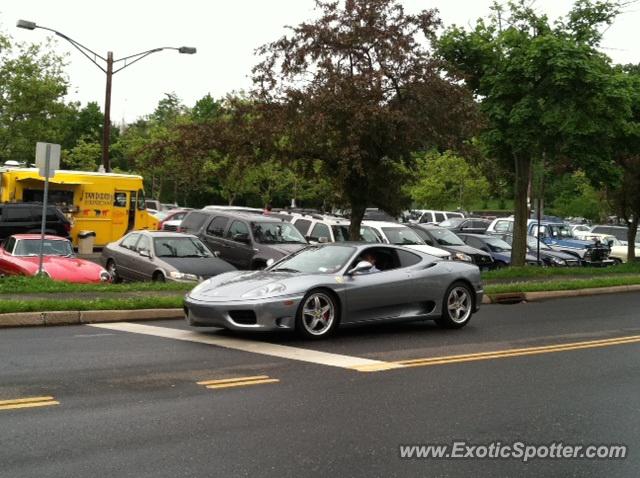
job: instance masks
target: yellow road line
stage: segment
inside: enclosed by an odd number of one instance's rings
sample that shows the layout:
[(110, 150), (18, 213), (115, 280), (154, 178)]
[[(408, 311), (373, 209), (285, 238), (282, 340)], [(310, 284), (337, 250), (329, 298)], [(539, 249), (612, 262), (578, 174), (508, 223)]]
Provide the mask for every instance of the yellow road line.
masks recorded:
[(207, 385), (206, 388), (211, 389), (231, 388), (234, 387), (246, 386), (259, 384), (274, 383), (279, 382), (279, 379), (263, 379), (261, 380), (255, 380), (239, 382), (226, 383), (214, 385)]
[(203, 381), (197, 382), (198, 385), (213, 385), (220, 384), (237, 382), (246, 381), (257, 380), (269, 378), (269, 376), (265, 375), (259, 375), (257, 376), (253, 376), (233, 378), (213, 380)]
[(640, 342), (640, 336), (635, 336), (619, 337), (615, 338), (589, 341), (558, 344), (545, 346), (502, 350), (478, 353), (417, 359), (394, 362), (403, 367), (412, 367), (447, 364), (484, 360), (550, 353), (603, 347), (636, 343)]
[(0, 410), (6, 410), (28, 408), (47, 406), (55, 405), (59, 405), (59, 401), (53, 400), (53, 397), (33, 397), (36, 398), (46, 398), (51, 400), (44, 400), (24, 399), (8, 400), (0, 402)]
[(0, 401), (0, 406), (17, 404), (26, 403), (37, 402), (50, 401), (55, 399), (51, 396), (42, 396), (40, 397), (29, 397), (17, 399), (7, 400)]

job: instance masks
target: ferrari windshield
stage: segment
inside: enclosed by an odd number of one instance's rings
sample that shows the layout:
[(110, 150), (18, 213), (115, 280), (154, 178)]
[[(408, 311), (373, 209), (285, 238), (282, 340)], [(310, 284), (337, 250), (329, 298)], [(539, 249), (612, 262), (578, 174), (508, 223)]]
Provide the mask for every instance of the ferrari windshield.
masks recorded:
[[(362, 226), (360, 230), (361, 239), (365, 242), (374, 243), (379, 243), (383, 241), (379, 238), (376, 234), (373, 228), (366, 226)], [(349, 226), (345, 225), (336, 226), (332, 226), (335, 239), (336, 242), (343, 242), (350, 241)]]
[(344, 267), (355, 252), (355, 248), (348, 246), (327, 246), (323, 247), (309, 247), (292, 256), (277, 263), (274, 267), (268, 270), (275, 271), (279, 271), (309, 273), (335, 273)]
[[(45, 239), (43, 243), (43, 255), (52, 256), (69, 256), (73, 255), (73, 250), (70, 242), (66, 240), (55, 240)], [(34, 256), (39, 255), (41, 239), (22, 239), (17, 241), (14, 251), (14, 256)]]
[(162, 237), (154, 238), (154, 246), (157, 257), (172, 257), (176, 258), (197, 257), (212, 257), (212, 254), (199, 239), (186, 236), (188, 237)]
[(307, 244), (306, 240), (294, 226), (285, 222), (257, 222), (252, 224), (253, 234), (257, 242), (265, 244), (294, 243)]
[(397, 245), (422, 245), (426, 243), (411, 229), (407, 227), (383, 227), (382, 230), (386, 237), (389, 243)]

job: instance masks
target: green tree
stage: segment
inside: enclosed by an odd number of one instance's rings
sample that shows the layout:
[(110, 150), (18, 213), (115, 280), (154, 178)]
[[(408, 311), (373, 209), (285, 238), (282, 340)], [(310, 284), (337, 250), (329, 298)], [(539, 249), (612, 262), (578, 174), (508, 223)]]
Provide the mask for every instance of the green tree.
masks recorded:
[(71, 150), (63, 150), (61, 161), (64, 169), (83, 171), (96, 171), (101, 161), (101, 157), (102, 151), (100, 143), (93, 141), (89, 138), (81, 138)]
[(416, 182), (408, 189), (414, 202), (419, 206), (434, 209), (444, 209), (453, 205), (458, 208), (469, 210), (471, 205), (488, 196), (489, 192), (489, 184), (478, 168), (471, 165), (463, 158), (450, 152), (440, 153), (434, 151), (417, 155)]
[(525, 0), (494, 5), (488, 23), (480, 19), (470, 32), (455, 26), (448, 29), (438, 44), (439, 54), (465, 75), (467, 83), (477, 96), (487, 120), (487, 126), (481, 137), (490, 154), (511, 170), (514, 178), (515, 225), (512, 260), (514, 265), (524, 265), (526, 227), (529, 214), (527, 203), (529, 182), (533, 161), (541, 161), (546, 166), (566, 159), (571, 165), (579, 165), (590, 173), (603, 174), (611, 171), (608, 161), (610, 151), (608, 139), (618, 130), (628, 108), (612, 74), (609, 59), (596, 49), (601, 38), (600, 27), (611, 23), (620, 9), (618, 2), (578, 0), (567, 17), (552, 24), (546, 16), (537, 14)]
[(41, 141), (61, 143), (66, 135), (61, 121), (69, 111), (63, 100), (68, 88), (68, 80), (64, 72), (63, 58), (53, 53), (49, 44), (39, 45), (12, 45), (8, 38), (0, 33), (0, 163), (10, 159), (22, 162), (33, 162), (36, 142)]
[(435, 11), (425, 11), (409, 16), (396, 0), (348, 0), (344, 3), (318, 0), (319, 19), (292, 28), (292, 33), (258, 49), (263, 60), (253, 69), (257, 100), (271, 107), (274, 114), (265, 116), (270, 124), (279, 124), (278, 138), (286, 137), (285, 147), (277, 153), (282, 159), (320, 161), (336, 196), (344, 198), (351, 210), (351, 236), (359, 237), (360, 225), (366, 207), (375, 205), (396, 213), (410, 202), (402, 187), (409, 177), (414, 162), (411, 152), (435, 147), (450, 149), (458, 146), (476, 130), (475, 103), (467, 90), (441, 68), (441, 64), (432, 57), (429, 46), (440, 24)]

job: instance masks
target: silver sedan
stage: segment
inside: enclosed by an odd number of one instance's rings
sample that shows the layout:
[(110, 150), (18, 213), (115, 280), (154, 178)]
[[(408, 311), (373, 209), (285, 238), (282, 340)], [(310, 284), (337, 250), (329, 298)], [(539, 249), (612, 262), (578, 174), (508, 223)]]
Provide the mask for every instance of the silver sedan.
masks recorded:
[(433, 319), (442, 327), (457, 328), (465, 326), (482, 301), (483, 290), (479, 270), (475, 265), (445, 260), (420, 252), (392, 245), (353, 243), (332, 243), (308, 247), (279, 261), (262, 271), (239, 271), (222, 274), (200, 284), (187, 294), (184, 305), (187, 322), (193, 326), (213, 326), (236, 330), (271, 330), (294, 329), (307, 338), (321, 338), (330, 334), (340, 325), (370, 322)]

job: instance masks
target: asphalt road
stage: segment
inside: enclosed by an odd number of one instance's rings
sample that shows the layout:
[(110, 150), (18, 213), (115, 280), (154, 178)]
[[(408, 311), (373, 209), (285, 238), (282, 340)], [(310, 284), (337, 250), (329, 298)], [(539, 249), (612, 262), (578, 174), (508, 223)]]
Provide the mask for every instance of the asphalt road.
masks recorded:
[[(8, 329), (0, 330), (0, 477), (256, 477), (491, 476), (640, 477), (640, 295), (631, 293), (525, 304), (485, 306), (464, 330), (443, 331), (428, 323), (397, 324), (344, 330), (322, 343), (307, 343), (290, 334), (236, 335), (211, 329), (191, 334), (181, 321), (161, 321), (134, 325), (136, 332), (88, 326)], [(536, 444), (627, 444), (626, 460), (535, 459), (527, 463), (517, 459), (400, 459), (399, 445), (450, 444), (457, 441), (486, 446), (492, 442)], [(360, 372), (349, 365), (363, 359), (390, 366), (388, 371)], [(39, 396), (38, 407), (14, 408), (7, 401)], [(220, 384), (217, 380), (263, 377)], [(206, 383), (224, 388), (206, 388)]]

